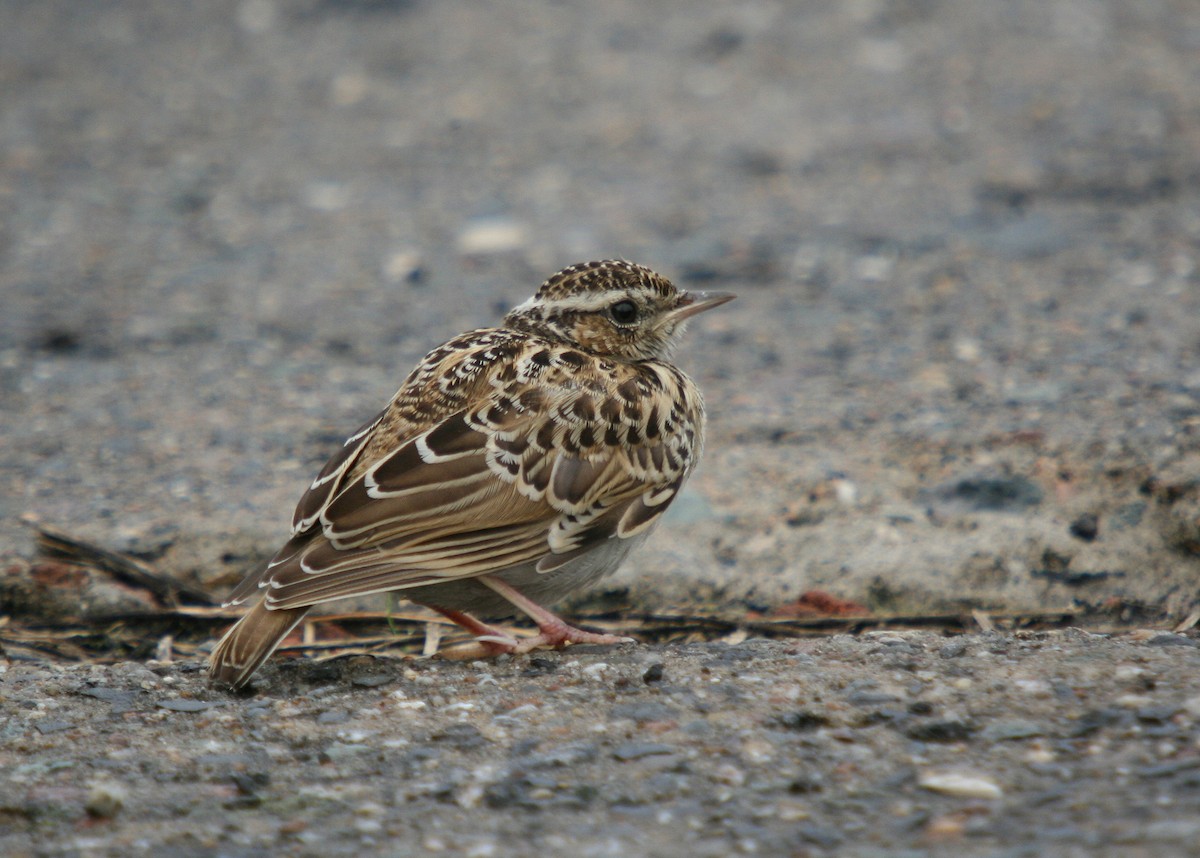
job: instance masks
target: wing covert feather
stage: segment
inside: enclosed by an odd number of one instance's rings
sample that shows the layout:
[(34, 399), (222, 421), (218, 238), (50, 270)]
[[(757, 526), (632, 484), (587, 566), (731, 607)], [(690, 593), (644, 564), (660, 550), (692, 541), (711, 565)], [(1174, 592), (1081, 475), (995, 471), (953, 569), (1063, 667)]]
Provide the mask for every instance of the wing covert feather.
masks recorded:
[[(638, 378), (636, 368), (616, 366), (606, 383), (578, 384), (564, 373), (578, 367), (563, 365), (561, 383), (555, 385), (555, 364), (538, 351), (532, 369), (498, 347), (493, 361), (455, 357), (456, 366), (488, 369), (473, 387), (450, 371), (459, 406), (418, 424), (416, 411), (397, 416), (387, 410), (354, 435), (326, 467), (301, 500), (295, 519), (306, 526), (283, 548), (257, 581), (247, 581), (235, 593), (243, 600), (255, 584), (266, 589), (270, 608), (292, 608), (365, 593), (413, 588), (496, 572), (533, 563), (539, 572), (553, 572), (608, 539), (635, 537), (657, 524), (691, 469), (693, 444), (702, 429), (703, 410), (697, 393), (688, 413), (647, 404), (639, 411), (630, 390), (662, 387), (667, 367), (643, 369), (653, 379)], [(515, 360), (518, 379), (527, 369), (537, 382), (537, 396), (516, 392), (495, 378), (510, 373)], [(388, 408), (394, 412), (417, 395), (405, 389), (418, 383), (412, 377)], [(450, 393), (430, 389), (416, 398), (445, 405)]]

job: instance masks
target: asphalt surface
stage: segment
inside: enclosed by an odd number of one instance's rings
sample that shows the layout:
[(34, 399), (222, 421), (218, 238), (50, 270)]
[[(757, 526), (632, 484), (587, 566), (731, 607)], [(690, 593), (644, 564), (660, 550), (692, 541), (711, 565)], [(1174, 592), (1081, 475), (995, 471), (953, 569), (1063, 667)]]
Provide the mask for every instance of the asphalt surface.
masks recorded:
[[(208, 695), (195, 664), (68, 666), (11, 654), (0, 678), (1, 845), (5, 854), (268, 854), (281, 842), (291, 854), (516, 854), (536, 849), (594, 854), (1001, 855), (1188, 855), (1196, 842), (1197, 678), (1192, 638), (1166, 633), (1198, 607), (1200, 520), (1200, 10), (1192, 2), (975, 2), (460, 4), (246, 0), (233, 4), (0, 2), (0, 552), (5, 570), (0, 613), (21, 624), (30, 591), (85, 613), (137, 605), (137, 595), (91, 575), (38, 591), (27, 517), (138, 557), (181, 580), (220, 592), (279, 546), (298, 495), (343, 436), (376, 411), (423, 352), (459, 331), (491, 323), (561, 266), (590, 258), (629, 257), (692, 287), (736, 291), (740, 299), (696, 323), (679, 358), (705, 390), (711, 416), (706, 460), (660, 532), (603, 590), (574, 602), (660, 612), (767, 613), (816, 588), (883, 614), (1070, 612), (1085, 631), (966, 637), (962, 658), (942, 655), (943, 638), (671, 644), (476, 667), (427, 662), (272, 666), (252, 699)], [(221, 704), (192, 714), (158, 707), (174, 694)], [(132, 694), (126, 709), (79, 692), (95, 686)], [(626, 704), (667, 706), (651, 718), (612, 711)], [(352, 683), (366, 669), (389, 676), (381, 690)], [(968, 776), (967, 794), (933, 780), (946, 773)], [(726, 667), (724, 652), (744, 653), (754, 670)], [(961, 725), (921, 733), (922, 719)], [(668, 680), (642, 681), (655, 662)]]

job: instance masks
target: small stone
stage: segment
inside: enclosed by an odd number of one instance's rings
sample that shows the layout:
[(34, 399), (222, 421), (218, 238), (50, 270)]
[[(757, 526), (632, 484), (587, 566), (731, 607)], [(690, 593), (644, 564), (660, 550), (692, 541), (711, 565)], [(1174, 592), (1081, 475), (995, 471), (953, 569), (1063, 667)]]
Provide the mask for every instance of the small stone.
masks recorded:
[(220, 707), (223, 704), (219, 701), (204, 701), (192, 699), (182, 699), (176, 699), (162, 700), (157, 702), (158, 708), (176, 712), (193, 713), (205, 711), (212, 708)]
[(858, 690), (847, 694), (846, 699), (849, 704), (859, 707), (868, 707), (900, 702), (901, 698), (893, 693), (870, 690)]
[(597, 662), (584, 667), (582, 671), (584, 675), (591, 679), (596, 680), (602, 679), (603, 675), (608, 669), (609, 665), (604, 662)]
[(612, 720), (627, 719), (640, 723), (669, 721), (675, 719), (678, 715), (677, 709), (665, 704), (651, 701), (642, 703), (618, 704), (611, 709), (610, 716)]
[(140, 691), (109, 688), (105, 687), (82, 688), (79, 693), (114, 705), (130, 706)]
[(90, 816), (97, 818), (109, 819), (115, 817), (124, 806), (128, 797), (128, 792), (125, 787), (113, 781), (101, 780), (91, 784), (85, 803), (85, 809)]
[(404, 249), (395, 251), (384, 260), (382, 267), (382, 272), (385, 278), (394, 283), (408, 282), (415, 283), (421, 280), (424, 275), (424, 268), (420, 254), (414, 250)]
[(466, 225), (459, 235), (457, 241), (459, 253), (465, 256), (477, 256), (509, 252), (522, 248), (527, 241), (525, 229), (519, 224), (507, 218), (496, 217), (478, 219)]
[(1137, 708), (1136, 715), (1139, 721), (1154, 723), (1162, 723), (1170, 721), (1180, 710), (1179, 706), (1168, 704), (1156, 705), (1152, 704)]
[(745, 771), (738, 767), (730, 763), (723, 763), (716, 768), (713, 774), (713, 779), (720, 783), (735, 787), (740, 787), (745, 783), (746, 777)]
[(925, 789), (945, 795), (970, 798), (997, 799), (1003, 797), (1003, 790), (990, 778), (961, 772), (925, 772), (918, 777), (918, 785)]
[(1098, 518), (1095, 514), (1085, 513), (1074, 520), (1069, 527), (1069, 533), (1073, 536), (1086, 542), (1092, 542), (1097, 538), (1099, 529), (1099, 522)]
[(35, 727), (42, 735), (65, 731), (73, 728), (75, 724), (68, 721), (57, 719), (47, 719), (35, 722)]
[(523, 768), (532, 769), (555, 767), (569, 767), (590, 762), (595, 759), (598, 753), (598, 749), (596, 745), (588, 743), (571, 743), (520, 759), (519, 763)]
[(945, 485), (936, 490), (943, 500), (961, 503), (974, 511), (1015, 511), (1027, 509), (1041, 503), (1045, 494), (1038, 485), (1028, 478), (1018, 475), (995, 476), (991, 475), (970, 476)]
[(931, 742), (946, 742), (961, 741), (969, 738), (975, 728), (971, 725), (963, 721), (954, 719), (924, 721), (910, 725), (904, 733), (910, 738), (918, 741)]
[(1045, 680), (1041, 679), (1020, 679), (1013, 682), (1014, 687), (1023, 693), (1032, 696), (1040, 698), (1047, 698), (1052, 696), (1054, 691), (1053, 686)]
[(1162, 633), (1155, 636), (1146, 641), (1146, 645), (1163, 647), (1178, 646), (1196, 647), (1200, 645), (1200, 640), (1187, 637), (1183, 635), (1171, 633)]
[(1109, 708), (1088, 711), (1079, 717), (1074, 727), (1068, 735), (1077, 738), (1089, 735), (1103, 728), (1114, 725), (1122, 721), (1126, 715), (1121, 711)]
[(389, 674), (380, 673), (356, 677), (351, 680), (351, 684), (358, 687), (369, 688), (373, 688), (388, 684), (397, 678)]
[(1044, 735), (1045, 731), (1041, 725), (1033, 721), (1019, 720), (990, 723), (983, 729), (980, 735), (983, 740), (993, 742), (1024, 739)]
[(749, 739), (742, 744), (740, 751), (743, 758), (753, 764), (765, 763), (774, 759), (776, 755), (775, 747), (768, 741), (756, 739)]
[(676, 750), (674, 746), (662, 743), (632, 742), (617, 747), (613, 752), (613, 756), (618, 760), (625, 762), (642, 759), (651, 756), (675, 754)]
[(771, 723), (787, 729), (802, 732), (811, 731), (830, 724), (830, 719), (824, 714), (807, 710), (798, 710), (771, 719)]
[(663, 663), (659, 662), (651, 665), (643, 674), (642, 678), (644, 683), (649, 684), (660, 682), (664, 679), (665, 668)]
[(962, 657), (967, 651), (968, 645), (965, 640), (958, 639), (949, 642), (940, 647), (938, 651), (939, 657), (947, 659)]
[(460, 750), (467, 750), (487, 745), (488, 741), (476, 726), (468, 723), (456, 723), (448, 726), (440, 732), (432, 736), (433, 740), (449, 745)]

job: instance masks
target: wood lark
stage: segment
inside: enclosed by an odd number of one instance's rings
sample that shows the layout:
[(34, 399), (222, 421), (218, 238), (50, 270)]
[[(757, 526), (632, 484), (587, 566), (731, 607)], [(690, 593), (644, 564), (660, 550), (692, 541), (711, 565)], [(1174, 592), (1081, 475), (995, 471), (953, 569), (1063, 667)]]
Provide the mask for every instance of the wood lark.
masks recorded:
[[(542, 606), (609, 575), (654, 528), (697, 463), (703, 447), (704, 404), (696, 384), (668, 359), (689, 318), (733, 299), (733, 295), (684, 292), (650, 269), (624, 261), (608, 260), (570, 266), (547, 280), (533, 297), (510, 311), (500, 326), (467, 332), (434, 349), (419, 363), (384, 410), (351, 435), (308, 488), (294, 514), (291, 538), (266, 566), (236, 587), (225, 604), (239, 605), (261, 591), (262, 599), (224, 635), (211, 656), (211, 678), (227, 686), (242, 687), (314, 604), (345, 597), (396, 591), (469, 629), (491, 654), (575, 643), (616, 643), (627, 639), (575, 629)], [(519, 612), (537, 624), (540, 634), (520, 642), (478, 619), (509, 617)]]

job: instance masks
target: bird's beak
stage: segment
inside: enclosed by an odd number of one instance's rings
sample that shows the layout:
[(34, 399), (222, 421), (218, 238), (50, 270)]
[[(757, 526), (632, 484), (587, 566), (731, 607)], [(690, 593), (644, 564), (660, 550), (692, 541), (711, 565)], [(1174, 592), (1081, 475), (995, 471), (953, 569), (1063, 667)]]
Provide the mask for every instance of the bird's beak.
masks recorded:
[(680, 303), (669, 315), (671, 320), (677, 322), (687, 319), (697, 314), (721, 305), (733, 300), (736, 296), (731, 293), (707, 292), (684, 292), (681, 297)]

